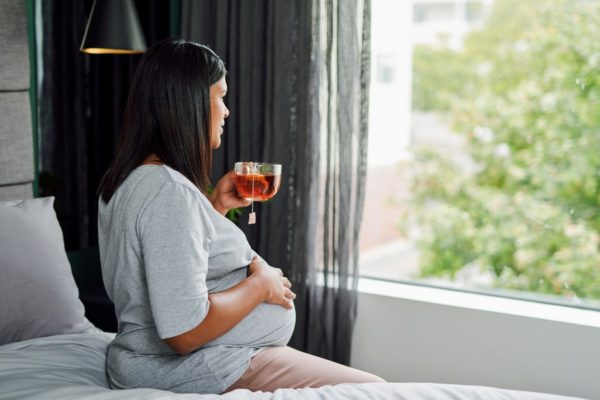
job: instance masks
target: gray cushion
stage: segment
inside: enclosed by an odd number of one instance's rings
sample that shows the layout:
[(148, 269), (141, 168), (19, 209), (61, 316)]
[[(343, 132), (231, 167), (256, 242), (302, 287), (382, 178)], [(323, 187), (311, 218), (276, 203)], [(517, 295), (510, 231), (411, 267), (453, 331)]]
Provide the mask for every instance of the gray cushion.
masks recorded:
[(30, 84), (29, 81), (30, 76), (26, 8), (26, 2), (22, 0), (2, 0), (0, 18), (0, 90), (27, 90)]
[(30, 182), (33, 178), (33, 145), (29, 96), (27, 92), (0, 92), (0, 137), (0, 185)]
[(0, 202), (0, 345), (32, 338), (67, 333), (78, 333), (93, 329), (93, 325), (84, 317), (84, 307), (78, 297), (78, 292), (65, 251), (62, 233), (53, 208), (54, 197), (48, 197), (12, 202)]

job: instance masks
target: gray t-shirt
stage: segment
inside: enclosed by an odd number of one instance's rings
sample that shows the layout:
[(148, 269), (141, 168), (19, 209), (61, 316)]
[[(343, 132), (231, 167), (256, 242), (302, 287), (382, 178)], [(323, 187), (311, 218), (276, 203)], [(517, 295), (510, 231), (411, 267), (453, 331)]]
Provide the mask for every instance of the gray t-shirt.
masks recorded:
[(100, 198), (98, 219), (99, 245), (104, 285), (115, 306), (118, 322), (118, 333), (108, 349), (107, 368), (110, 385), (114, 388), (150, 387), (185, 393), (221, 393), (240, 378), (246, 370), (252, 357), (265, 346), (286, 346), (294, 329), (295, 311), (264, 303), (259, 306), (231, 330), (191, 354), (180, 356), (161, 340), (187, 332), (202, 322), (209, 309), (208, 294), (225, 290), (246, 278), (248, 266), (255, 255), (242, 231), (233, 223), (216, 211), (206, 197), (182, 174), (165, 165), (143, 165), (133, 170), (106, 205)]

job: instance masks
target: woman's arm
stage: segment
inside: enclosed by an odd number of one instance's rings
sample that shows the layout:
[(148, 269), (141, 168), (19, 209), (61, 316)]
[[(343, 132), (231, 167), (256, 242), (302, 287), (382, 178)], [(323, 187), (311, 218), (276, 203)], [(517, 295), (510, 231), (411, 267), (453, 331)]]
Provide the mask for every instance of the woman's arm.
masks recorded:
[(225, 291), (209, 295), (210, 307), (205, 319), (197, 326), (189, 331), (174, 337), (163, 339), (167, 344), (180, 355), (185, 355), (197, 349), (227, 332), (236, 325), (260, 304), (264, 302), (278, 305), (289, 309), (293, 308), (293, 299), (297, 296), (290, 290), (291, 284), (288, 279), (284, 277), (281, 270), (270, 266), (256, 257), (249, 266), (249, 276), (233, 287)]
[(243, 198), (238, 195), (235, 186), (235, 171), (230, 171), (221, 178), (217, 183), (210, 195), (209, 200), (215, 209), (224, 216), (230, 209), (245, 207), (251, 204), (249, 201)]

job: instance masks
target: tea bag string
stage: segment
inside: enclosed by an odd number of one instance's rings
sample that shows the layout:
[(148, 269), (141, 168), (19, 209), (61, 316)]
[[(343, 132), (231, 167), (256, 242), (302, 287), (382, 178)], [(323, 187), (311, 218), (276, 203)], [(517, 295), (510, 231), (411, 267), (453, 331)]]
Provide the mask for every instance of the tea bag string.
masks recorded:
[[(252, 176), (252, 180), (251, 199), (251, 213), (249, 214), (249, 218), (248, 223), (251, 224), (255, 224), (256, 222), (256, 216), (253, 209), (254, 199), (253, 201), (254, 193), (254, 184), (255, 178), (256, 177)], [(252, 174), (254, 175), (256, 172), (256, 168), (254, 165), (252, 168)]]
[(252, 182), (251, 199), (251, 213), (254, 213), (253, 207), (254, 201), (253, 202), (254, 190), (254, 184), (255, 180), (253, 176)]

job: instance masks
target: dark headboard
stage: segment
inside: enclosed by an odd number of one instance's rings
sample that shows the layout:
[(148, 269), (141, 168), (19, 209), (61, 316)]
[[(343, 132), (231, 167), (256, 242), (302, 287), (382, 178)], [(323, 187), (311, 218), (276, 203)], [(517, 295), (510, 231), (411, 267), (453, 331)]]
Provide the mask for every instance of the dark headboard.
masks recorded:
[(27, 27), (26, 6), (25, 0), (1, 0), (0, 5), (0, 154), (0, 200), (12, 200), (32, 197), (32, 182), (34, 177), (33, 148), (31, 114), (29, 94), (30, 82), (30, 70)]

